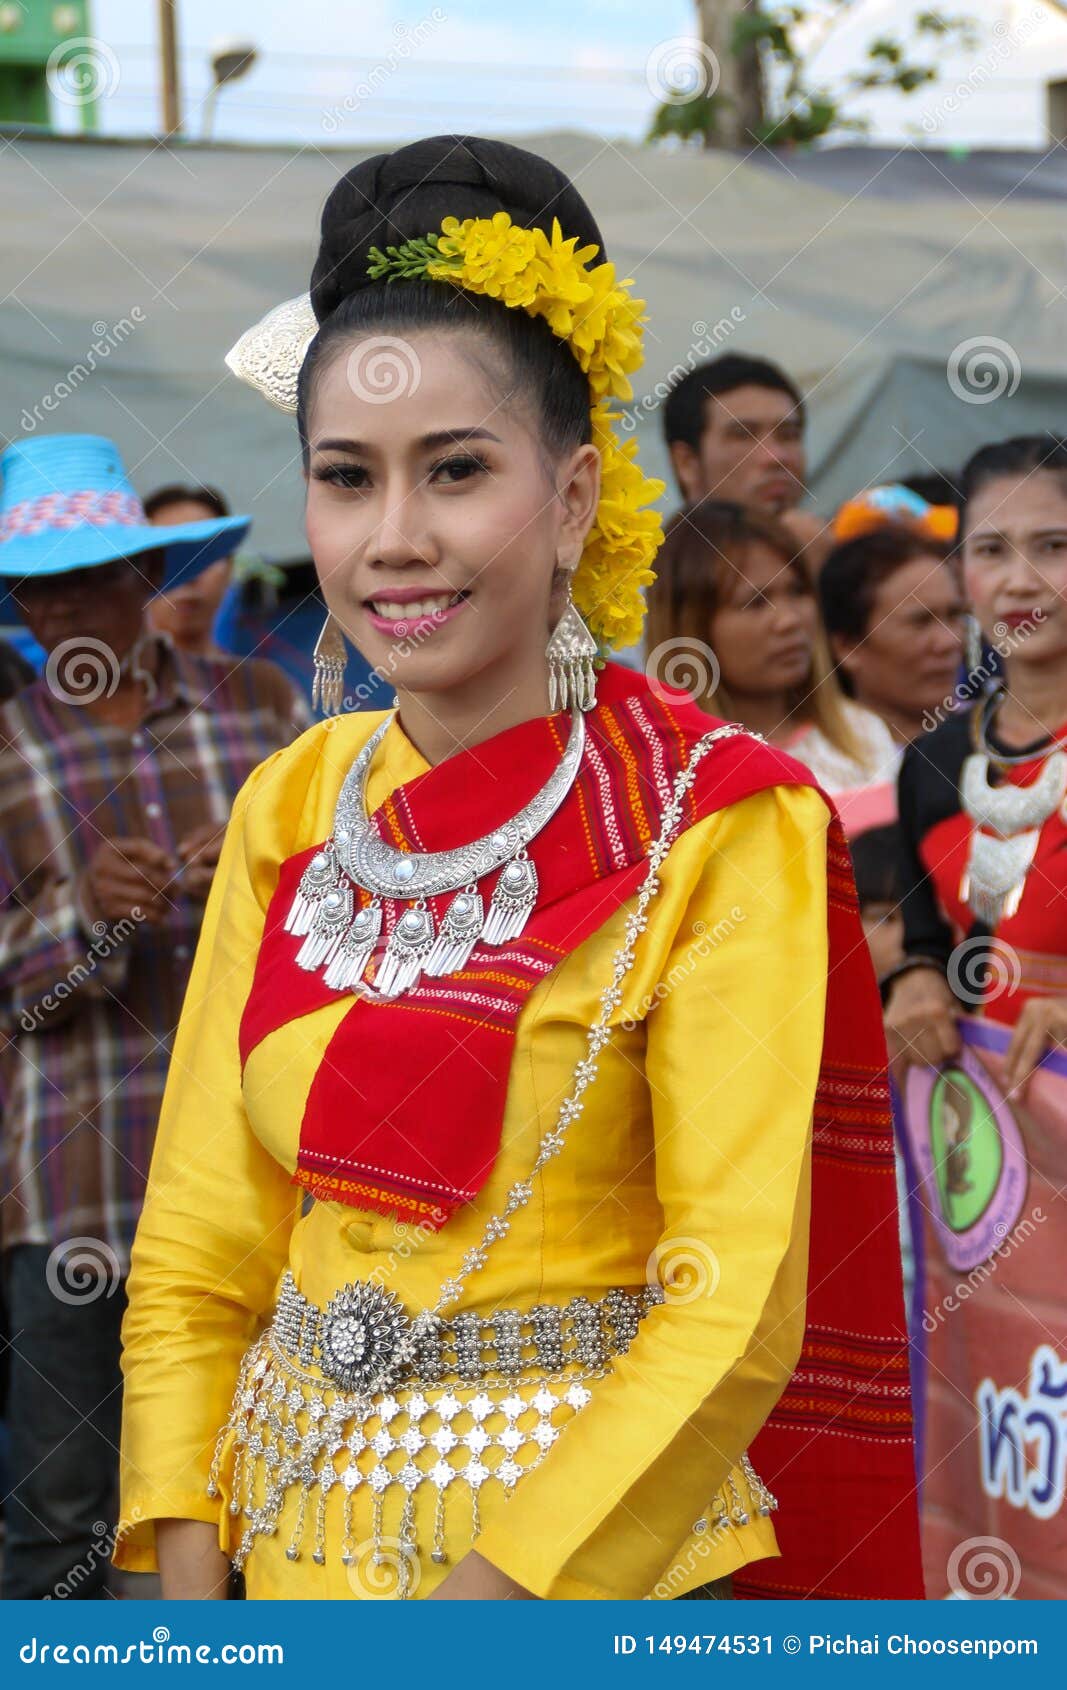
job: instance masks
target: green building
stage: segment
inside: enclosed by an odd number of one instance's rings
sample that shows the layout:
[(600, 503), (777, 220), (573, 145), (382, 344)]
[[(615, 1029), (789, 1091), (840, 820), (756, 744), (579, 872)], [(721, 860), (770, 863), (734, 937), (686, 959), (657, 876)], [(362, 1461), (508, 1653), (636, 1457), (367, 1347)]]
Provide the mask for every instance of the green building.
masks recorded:
[(0, 124), (29, 124), (46, 128), (56, 126), (57, 106), (74, 112), (83, 131), (96, 130), (99, 97), (112, 89), (119, 69), (111, 48), (91, 35), (89, 0), (0, 0)]

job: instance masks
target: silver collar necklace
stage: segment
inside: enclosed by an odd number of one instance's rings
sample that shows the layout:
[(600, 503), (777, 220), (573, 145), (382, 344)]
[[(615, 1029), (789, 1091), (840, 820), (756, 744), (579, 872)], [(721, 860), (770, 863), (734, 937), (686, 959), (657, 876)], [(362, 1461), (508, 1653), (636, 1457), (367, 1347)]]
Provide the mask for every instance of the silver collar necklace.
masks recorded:
[[(332, 835), (307, 863), (284, 923), (284, 930), (304, 939), (295, 961), (305, 971), (321, 971), (324, 983), (333, 990), (391, 999), (414, 989), (423, 973), (435, 978), (464, 968), (478, 942), (500, 947), (520, 936), (536, 904), (539, 879), (526, 847), (557, 811), (573, 785), (583, 757), (586, 735), (583, 712), (575, 707), (563, 758), (540, 790), (511, 820), (468, 844), (438, 852), (408, 852), (384, 841), (371, 821), (366, 802), (367, 773), (375, 751), (397, 714), (394, 710), (371, 735), (347, 774), (336, 805)], [(393, 918), (384, 954), (371, 984), (362, 977), (383, 929), (387, 903)], [(457, 890), (437, 929), (427, 899)], [(487, 911), (477, 881), (501, 869)], [(357, 887), (371, 894), (371, 901), (358, 909)], [(411, 905), (402, 915), (393, 907), (400, 901)]]
[[(1052, 736), (1046, 743), (1015, 754), (992, 751), (987, 737), (993, 711), (1003, 695), (999, 690), (980, 706), (976, 737), (979, 748), (963, 761), (960, 785), (961, 807), (973, 823), (967, 861), (960, 882), (959, 895), (979, 921), (991, 928), (1016, 914), (1036, 852), (1042, 826), (1063, 801), (1067, 786), (1067, 753)], [(990, 762), (1002, 765), (1019, 764), (1042, 759), (1042, 766), (1036, 778), (1026, 787), (1007, 781), (991, 786), (989, 779)]]

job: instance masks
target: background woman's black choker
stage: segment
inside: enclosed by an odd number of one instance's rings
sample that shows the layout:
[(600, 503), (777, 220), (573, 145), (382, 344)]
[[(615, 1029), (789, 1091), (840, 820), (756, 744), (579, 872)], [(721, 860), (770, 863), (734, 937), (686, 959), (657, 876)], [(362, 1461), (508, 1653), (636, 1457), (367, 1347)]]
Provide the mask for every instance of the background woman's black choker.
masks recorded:
[(1023, 747), (1009, 747), (997, 738), (992, 726), (997, 710), (1009, 695), (1006, 687), (1001, 683), (976, 706), (972, 718), (972, 740), (976, 750), (985, 753), (995, 767), (1001, 768), (1027, 762), (1056, 745), (1056, 736), (1052, 733), (1043, 734)]

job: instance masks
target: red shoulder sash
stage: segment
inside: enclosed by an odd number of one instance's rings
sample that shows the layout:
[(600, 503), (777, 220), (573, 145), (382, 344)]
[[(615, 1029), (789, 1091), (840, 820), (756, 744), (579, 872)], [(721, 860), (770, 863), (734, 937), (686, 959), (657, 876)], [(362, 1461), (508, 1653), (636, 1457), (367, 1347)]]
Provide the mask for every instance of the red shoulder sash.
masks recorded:
[[(521, 938), (500, 949), (477, 948), (462, 974), (428, 982), (394, 1004), (355, 998), (331, 1039), (307, 1097), (294, 1180), (323, 1198), (439, 1226), (480, 1191), (498, 1154), (517, 1016), (534, 986), (638, 889), (676, 774), (715, 721), (684, 697), (612, 663), (598, 679), (598, 707), (586, 717), (588, 754), (568, 799), (530, 846), (541, 884), (538, 904)], [(797, 1371), (752, 1449), (754, 1464), (781, 1501), (776, 1521), (782, 1557), (743, 1570), (734, 1583), (741, 1596), (912, 1597), (922, 1595), (892, 1132), (880, 1003), (857, 909), (849, 854), (837, 815), (828, 799), (829, 966), (821, 1072), (814, 1104), (811, 1243), (806, 1338)], [(413, 850), (446, 849), (500, 825), (537, 790), (561, 755), (569, 723), (561, 713), (522, 724), (446, 761), (395, 791), (374, 817), (383, 837)], [(242, 1062), (267, 1033), (337, 997), (294, 963), (296, 942), (281, 926), (312, 848), (282, 863), (240, 1032)], [(686, 801), (683, 826), (775, 784), (814, 783), (808, 771), (786, 754), (743, 735), (722, 740), (702, 760)], [(437, 921), (450, 895), (430, 903)]]

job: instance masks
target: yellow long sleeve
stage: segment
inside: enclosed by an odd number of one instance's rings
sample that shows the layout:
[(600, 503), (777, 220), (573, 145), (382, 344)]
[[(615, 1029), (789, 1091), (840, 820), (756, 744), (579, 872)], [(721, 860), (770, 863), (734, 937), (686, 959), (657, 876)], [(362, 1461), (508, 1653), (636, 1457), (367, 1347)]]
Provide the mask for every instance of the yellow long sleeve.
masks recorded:
[(277, 1276), (284, 1266), (302, 1195), (250, 1130), (242, 1103), (237, 1035), (240, 1016), (251, 982), (271, 884), (256, 884), (246, 861), (246, 837), (256, 811), (260, 822), (274, 807), (273, 774), (286, 752), (280, 751), (258, 766), (238, 793), (208, 900), (168, 1075), (144, 1207), (132, 1251), (126, 1316), (122, 1328), (124, 1388), (120, 1478), (122, 1531), (113, 1561), (129, 1570), (155, 1570), (154, 1520), (169, 1517), (215, 1521), (219, 1511), (205, 1491), (216, 1430), (227, 1416), (241, 1355), (271, 1304)]
[[(564, 1150), (535, 1177), (533, 1196), (463, 1303), (478, 1313), (600, 1294), (665, 1277), (668, 1301), (645, 1317), (637, 1338), (510, 1496), (485, 1486), (477, 1550), (541, 1597), (645, 1597), (693, 1544), (692, 1523), (709, 1508), (789, 1379), (802, 1339), (806, 1282), (810, 1120), (821, 1053), (826, 973), (826, 805), (809, 787), (765, 790), (688, 828), (670, 848), (599, 1074)], [(257, 769), (238, 796), (209, 899), (164, 1098), (145, 1207), (133, 1252), (123, 1358), (122, 1521), (114, 1562), (135, 1571), (155, 1568), (154, 1521), (167, 1516), (217, 1522), (221, 1548), (232, 1548), (233, 1523), (206, 1489), (216, 1434), (227, 1419), (243, 1353), (268, 1317), (283, 1269), (322, 1308), (344, 1283), (372, 1279), (392, 1289), (410, 1311), (429, 1307), (515, 1179), (525, 1178), (582, 1056), (631, 903), (624, 904), (535, 987), (517, 1020), (499, 1154), (483, 1191), (438, 1233), (420, 1233), (387, 1216), (318, 1200), (302, 1215), (301, 1193), (291, 1181), (306, 1097), (349, 1000), (343, 996), (277, 1027), (252, 1048), (242, 1077), (237, 1035), (280, 862), (329, 833), (338, 792), (356, 751), (381, 718), (371, 715), (313, 729)], [(341, 1486), (330, 1497), (327, 1565), (285, 1559), (295, 1491), (274, 1536), (257, 1540), (247, 1566), (249, 1597), (361, 1597), (338, 1557)], [(721, 1534), (669, 1589), (670, 1596), (776, 1550), (770, 1518)], [(367, 799), (372, 808), (427, 766), (394, 725), (372, 766)], [(418, 1595), (429, 1595), (470, 1543), (462, 1507), (448, 1513), (448, 1566), (425, 1565)], [(370, 1535), (370, 1497), (357, 1491), (356, 1539)], [(691, 1258), (712, 1294), (691, 1296), (685, 1260)], [(432, 1501), (418, 1491), (420, 1530), (432, 1532)]]
[(689, 874), (674, 873), (668, 893), (679, 906), (694, 872), (699, 876), (684, 910), (656, 912), (677, 933), (660, 980), (669, 984), (648, 1016), (645, 1070), (652, 1097), (656, 1188), (664, 1217), (657, 1253), (664, 1278), (678, 1280), (562, 1438), (547, 1462), (527, 1476), (476, 1543), (479, 1552), (541, 1598), (643, 1597), (660, 1579), (706, 1498), (715, 1492), (772, 1409), (795, 1365), (803, 1338), (808, 1244), (810, 1124), (820, 1060), (827, 960), (825, 805), (811, 789), (774, 789), (754, 796), (693, 829), (674, 847), (693, 858)]

